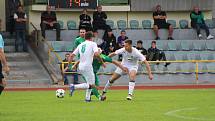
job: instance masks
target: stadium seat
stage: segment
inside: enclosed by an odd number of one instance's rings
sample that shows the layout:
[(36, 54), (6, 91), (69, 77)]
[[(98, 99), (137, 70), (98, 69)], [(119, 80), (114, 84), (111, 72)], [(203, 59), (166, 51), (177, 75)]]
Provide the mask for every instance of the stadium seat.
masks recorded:
[(67, 24), (68, 30), (72, 30), (76, 29), (76, 22), (72, 20), (68, 20), (70, 21), (67, 21)]
[(115, 65), (110, 63), (110, 65), (109, 63), (107, 67), (103, 69), (103, 72), (107, 73), (111, 73), (115, 71), (116, 68)]
[(170, 41), (168, 40), (157, 40), (156, 43), (158, 49), (163, 50), (168, 50), (167, 41)]
[(56, 21), (60, 24), (60, 29), (64, 29), (64, 22), (60, 20)]
[(215, 27), (215, 25), (212, 19), (206, 19), (205, 22), (207, 26), (211, 29), (214, 29)]
[(120, 29), (126, 29), (127, 28), (127, 24), (125, 20), (118, 20), (117, 23), (117, 27)]
[(215, 41), (213, 40), (207, 40), (206, 42), (206, 46), (207, 50), (215, 50)]
[(106, 24), (110, 26), (112, 30), (113, 28), (114, 30), (114, 21), (112, 20), (106, 20)]
[(194, 51), (186, 51), (187, 56), (188, 60), (196, 60), (197, 57), (196, 56), (197, 53)]
[(179, 51), (178, 52), (174, 52), (175, 59), (178, 60), (188, 60), (187, 52)]
[(167, 67), (167, 72), (171, 74), (176, 74), (176, 70), (178, 65), (180, 64), (177, 63), (173, 63)]
[(65, 44), (65, 51), (72, 51), (74, 47), (74, 43), (72, 42), (65, 42), (64, 46)]
[(188, 51), (189, 51), (193, 49), (193, 45), (192, 40), (181, 40), (180, 44), (181, 42), (181, 50)]
[(184, 20), (179, 20), (179, 24), (181, 29), (187, 29), (188, 27), (188, 20), (182, 19)]
[(64, 51), (64, 46), (63, 42), (59, 41), (52, 41), (51, 46), (53, 47), (54, 51)]
[(194, 40), (193, 43), (193, 49), (199, 51), (205, 50), (206, 48), (205, 40)]
[(201, 51), (197, 53), (201, 54), (200, 55), (201, 60), (208, 60), (210, 55), (211, 55), (209, 52), (205, 51)]
[(132, 29), (138, 29), (139, 27), (139, 22), (136, 20), (130, 20), (129, 22), (131, 30)]
[[(191, 74), (195, 72), (195, 67), (194, 63), (181, 63), (180, 65), (181, 69), (181, 73), (184, 74)], [(179, 73), (180, 73), (180, 72), (179, 71)]]
[(171, 24), (173, 27), (174, 28), (176, 28), (176, 21), (174, 20), (167, 20), (167, 23)]
[(174, 40), (172, 41), (168, 41), (168, 49), (169, 51), (173, 51), (180, 50), (181, 46), (180, 48), (180, 41)]
[(153, 28), (151, 26), (152, 24), (150, 20), (144, 20), (143, 19), (142, 24), (143, 29), (148, 29)]
[(47, 4), (48, 2), (48, 0), (35, 0), (35, 4)]
[(215, 55), (212, 53), (211, 52), (208, 56), (208, 60), (214, 60), (215, 59)]
[(198, 74), (204, 74), (208, 72), (207, 64), (205, 63), (199, 63), (198, 66)]

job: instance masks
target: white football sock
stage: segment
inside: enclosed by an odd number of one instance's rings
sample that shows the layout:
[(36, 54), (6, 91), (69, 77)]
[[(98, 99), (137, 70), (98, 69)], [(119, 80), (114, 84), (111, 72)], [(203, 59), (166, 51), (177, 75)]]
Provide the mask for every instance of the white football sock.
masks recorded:
[(103, 92), (107, 92), (108, 88), (110, 88), (111, 85), (112, 87), (112, 83), (110, 83), (109, 79), (105, 86), (103, 90)]
[(89, 88), (89, 84), (85, 83), (80, 84), (74, 85), (75, 89), (88, 89)]
[(90, 97), (91, 99), (91, 95), (92, 89), (86, 89), (86, 100), (91, 100)]
[(135, 82), (131, 81), (129, 83), (129, 89), (128, 93), (129, 95), (133, 95), (134, 88), (135, 86)]

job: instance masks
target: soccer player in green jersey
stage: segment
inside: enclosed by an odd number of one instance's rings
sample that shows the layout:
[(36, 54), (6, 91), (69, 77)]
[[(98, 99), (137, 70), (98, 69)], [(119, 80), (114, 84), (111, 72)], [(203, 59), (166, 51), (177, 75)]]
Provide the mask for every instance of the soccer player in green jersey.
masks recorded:
[(79, 32), (79, 37), (76, 38), (74, 44), (74, 49), (77, 48), (78, 45), (85, 41), (85, 37), (86, 31), (85, 29), (80, 29)]

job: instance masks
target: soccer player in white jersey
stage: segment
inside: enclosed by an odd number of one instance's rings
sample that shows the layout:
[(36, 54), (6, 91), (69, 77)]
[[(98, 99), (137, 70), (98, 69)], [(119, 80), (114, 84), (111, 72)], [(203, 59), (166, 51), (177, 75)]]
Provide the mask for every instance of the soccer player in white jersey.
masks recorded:
[(86, 96), (85, 100), (86, 102), (90, 102), (91, 101), (90, 96), (91, 92), (93, 87), (95, 87), (95, 76), (93, 72), (93, 69), (92, 64), (94, 55), (98, 57), (98, 58), (100, 57), (99, 55), (98, 48), (96, 43), (92, 41), (92, 36), (93, 36), (91, 32), (87, 32), (85, 36), (86, 41), (84, 42), (79, 45), (78, 46), (70, 56), (69, 61), (73, 59), (76, 55), (80, 54), (80, 60), (79, 67), (78, 67), (80, 72), (84, 77), (86, 81), (86, 83), (78, 84), (77, 85), (71, 84), (70, 87), (70, 95), (72, 96), (73, 93), (75, 89), (86, 89)]
[[(138, 62), (141, 61), (141, 63), (145, 63), (148, 73), (149, 79), (152, 80), (153, 78), (149, 64), (146, 59), (136, 48), (132, 47), (132, 40), (125, 40), (124, 48), (117, 50), (109, 55), (111, 57), (115, 56), (116, 55), (122, 54), (123, 56), (123, 58), (121, 64), (128, 69), (128, 74), (130, 79), (129, 84), (129, 88), (128, 93), (127, 100), (132, 100), (133, 91), (135, 86), (135, 81), (138, 68)], [(119, 68), (117, 68), (113, 74), (111, 78), (106, 84), (103, 90), (102, 97), (101, 95), (101, 100), (105, 100), (106, 98), (106, 96), (105, 95), (109, 87), (119, 78), (120, 78), (123, 73), (123, 71)]]

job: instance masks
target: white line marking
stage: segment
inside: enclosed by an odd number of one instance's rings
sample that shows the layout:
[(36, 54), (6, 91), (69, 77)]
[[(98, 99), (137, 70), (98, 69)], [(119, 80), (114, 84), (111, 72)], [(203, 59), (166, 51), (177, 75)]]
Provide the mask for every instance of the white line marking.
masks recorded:
[(186, 116), (178, 115), (177, 112), (186, 111), (190, 111), (197, 110), (197, 108), (185, 108), (183, 109), (179, 109), (167, 112), (166, 114), (165, 112), (165, 115), (178, 118), (185, 119), (197, 120), (208, 121), (215, 121), (215, 119), (201, 118), (190, 117)]

